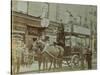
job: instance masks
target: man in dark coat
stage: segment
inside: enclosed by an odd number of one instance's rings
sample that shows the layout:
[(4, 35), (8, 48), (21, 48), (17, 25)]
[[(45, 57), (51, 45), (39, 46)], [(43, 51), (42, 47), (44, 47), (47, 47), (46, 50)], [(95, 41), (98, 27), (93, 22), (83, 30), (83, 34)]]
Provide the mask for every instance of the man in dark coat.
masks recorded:
[(89, 49), (91, 48), (87, 48), (86, 57), (86, 61), (88, 65), (88, 69), (92, 69), (92, 50)]

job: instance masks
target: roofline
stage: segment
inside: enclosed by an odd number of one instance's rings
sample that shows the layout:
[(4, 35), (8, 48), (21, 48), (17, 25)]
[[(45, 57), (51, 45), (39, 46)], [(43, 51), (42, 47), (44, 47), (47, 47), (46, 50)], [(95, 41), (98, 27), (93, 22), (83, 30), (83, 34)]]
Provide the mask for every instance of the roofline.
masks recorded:
[(27, 17), (29, 19), (34, 20), (41, 21), (41, 18), (40, 17), (36, 17), (31, 15), (20, 12), (14, 11), (12, 11), (12, 15), (18, 16), (26, 18)]

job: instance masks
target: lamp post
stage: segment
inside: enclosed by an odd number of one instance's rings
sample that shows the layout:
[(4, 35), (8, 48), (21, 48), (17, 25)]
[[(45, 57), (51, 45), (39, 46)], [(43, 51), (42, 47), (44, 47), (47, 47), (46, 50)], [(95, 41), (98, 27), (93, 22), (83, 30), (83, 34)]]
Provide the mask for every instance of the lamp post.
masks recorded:
[(27, 1), (27, 16), (29, 13), (28, 14), (29, 11), (29, 1)]
[(57, 37), (57, 43), (63, 47), (64, 49), (65, 45), (65, 35), (64, 30), (64, 26), (62, 22), (62, 18), (60, 21), (59, 27), (58, 25)]
[(49, 23), (49, 18), (48, 20), (49, 16), (49, 3), (45, 3), (45, 4), (42, 9), (41, 21), (41, 25), (44, 29), (44, 33), (43, 31), (42, 35), (46, 35), (46, 28), (48, 27)]
[(71, 30), (70, 33), (70, 46), (72, 49), (72, 40), (71, 39), (73, 31), (73, 17), (72, 13), (68, 10), (65, 11), (69, 14), (69, 20), (70, 18), (69, 23), (71, 26), (70, 25)]

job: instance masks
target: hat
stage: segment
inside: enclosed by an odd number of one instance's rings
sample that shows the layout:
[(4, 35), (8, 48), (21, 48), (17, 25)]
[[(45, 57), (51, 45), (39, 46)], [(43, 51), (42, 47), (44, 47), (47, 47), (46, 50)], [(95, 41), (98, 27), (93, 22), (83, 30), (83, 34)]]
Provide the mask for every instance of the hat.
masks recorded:
[(36, 41), (37, 39), (38, 38), (33, 38), (33, 41)]

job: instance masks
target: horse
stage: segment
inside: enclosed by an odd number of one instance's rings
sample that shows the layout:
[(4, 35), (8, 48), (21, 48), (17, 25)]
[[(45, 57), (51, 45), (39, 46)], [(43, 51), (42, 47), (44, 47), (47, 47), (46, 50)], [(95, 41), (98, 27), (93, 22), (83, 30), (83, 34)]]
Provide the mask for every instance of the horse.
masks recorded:
[[(51, 62), (48, 70), (50, 70), (53, 62), (54, 68), (54, 69), (57, 68), (57, 64), (61, 69), (62, 65), (62, 60), (64, 52), (64, 49), (60, 46), (48, 46), (45, 52), (44, 50), (42, 53), (44, 58), (45, 57), (46, 60), (44, 61), (50, 61)], [(48, 68), (48, 64), (46, 67)]]
[[(45, 70), (46, 68), (46, 70), (50, 70), (53, 62), (54, 66), (55, 69), (56, 67), (56, 63), (58, 59), (59, 64), (59, 67), (62, 67), (62, 58), (64, 53), (64, 49), (60, 46), (55, 45), (57, 46), (54, 45), (50, 45), (47, 47), (46, 47), (45, 51), (43, 51), (43, 47), (45, 47), (42, 43), (38, 42), (35, 47), (35, 52), (37, 55), (38, 62), (39, 68), (39, 72), (40, 70), (42, 62), (43, 64), (43, 70)], [(49, 69), (48, 68), (48, 62), (50, 62), (50, 64)]]

